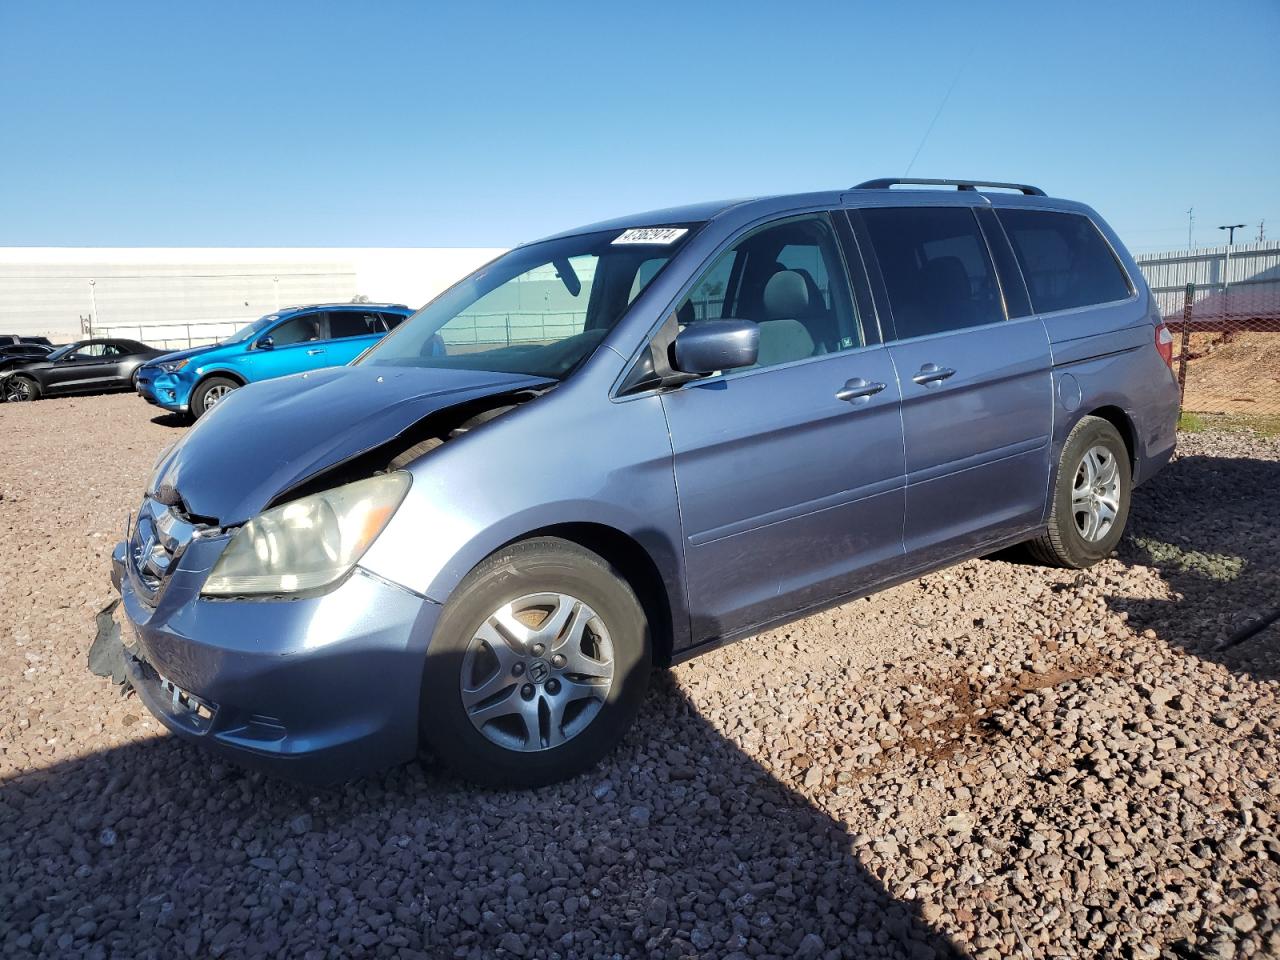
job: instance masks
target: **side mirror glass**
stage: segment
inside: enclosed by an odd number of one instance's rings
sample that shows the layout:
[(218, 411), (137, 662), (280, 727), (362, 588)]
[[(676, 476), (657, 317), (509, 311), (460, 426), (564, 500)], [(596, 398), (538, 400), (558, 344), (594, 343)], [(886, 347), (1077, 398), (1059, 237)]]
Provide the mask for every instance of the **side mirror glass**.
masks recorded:
[(255, 348), (260, 349), (269, 350), (274, 347), (274, 339), (269, 335), (259, 338), (255, 343)]
[(759, 326), (755, 322), (735, 319), (706, 320), (692, 324), (679, 333), (674, 342), (675, 368), (681, 372), (700, 375), (750, 366), (757, 362), (759, 347)]

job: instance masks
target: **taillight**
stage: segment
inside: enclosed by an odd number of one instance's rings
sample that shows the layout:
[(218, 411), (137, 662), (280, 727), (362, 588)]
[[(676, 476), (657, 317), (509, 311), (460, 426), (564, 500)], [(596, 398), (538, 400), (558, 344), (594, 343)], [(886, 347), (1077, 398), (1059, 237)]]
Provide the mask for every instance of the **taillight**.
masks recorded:
[(1171, 371), (1173, 367), (1173, 336), (1165, 324), (1161, 322), (1155, 326), (1155, 344), (1158, 352), (1166, 365)]

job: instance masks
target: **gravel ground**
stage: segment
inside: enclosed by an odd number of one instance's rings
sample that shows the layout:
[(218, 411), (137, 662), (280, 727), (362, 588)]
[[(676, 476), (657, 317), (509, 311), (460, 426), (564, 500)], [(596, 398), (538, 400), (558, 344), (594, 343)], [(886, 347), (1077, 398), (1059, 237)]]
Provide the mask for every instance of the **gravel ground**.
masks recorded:
[(156, 456), (181, 430), (130, 395), (0, 407), (0, 940), (4, 956), (661, 957), (1242, 957), (1280, 954), (1280, 710), (1280, 622), (1236, 643), (1237, 633), (1280, 605), (1280, 441), (1226, 433), (1185, 436), (1180, 459), (1136, 496), (1131, 531), (1118, 557), (1080, 575), (999, 559), (977, 560), (741, 643), (658, 676), (639, 723), (622, 748), (596, 771), (561, 785), (530, 792), (478, 791), (418, 763), (331, 791), (313, 791), (238, 770), (166, 736), (139, 704), (84, 668), (96, 613), (111, 597), (106, 558)]

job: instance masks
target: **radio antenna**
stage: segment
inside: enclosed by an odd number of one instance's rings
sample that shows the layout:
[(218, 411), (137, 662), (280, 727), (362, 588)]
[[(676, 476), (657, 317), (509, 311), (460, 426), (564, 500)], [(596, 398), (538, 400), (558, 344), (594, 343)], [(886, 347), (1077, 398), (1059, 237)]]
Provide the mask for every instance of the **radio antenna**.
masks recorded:
[(962, 62), (926, 130), (909, 163), (903, 176), (909, 175), (936, 123), (943, 111), (965, 68), (965, 64)]

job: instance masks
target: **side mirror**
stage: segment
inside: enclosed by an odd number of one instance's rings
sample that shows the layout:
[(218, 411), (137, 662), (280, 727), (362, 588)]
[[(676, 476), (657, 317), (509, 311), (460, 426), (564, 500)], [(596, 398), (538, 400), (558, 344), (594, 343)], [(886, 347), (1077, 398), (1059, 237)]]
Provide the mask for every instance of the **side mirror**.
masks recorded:
[(757, 362), (759, 347), (759, 326), (755, 322), (732, 319), (704, 321), (692, 324), (679, 333), (674, 342), (675, 367), (681, 372), (700, 375), (750, 366)]
[(274, 339), (269, 335), (259, 338), (255, 343), (255, 348), (260, 349), (269, 350), (274, 347)]

